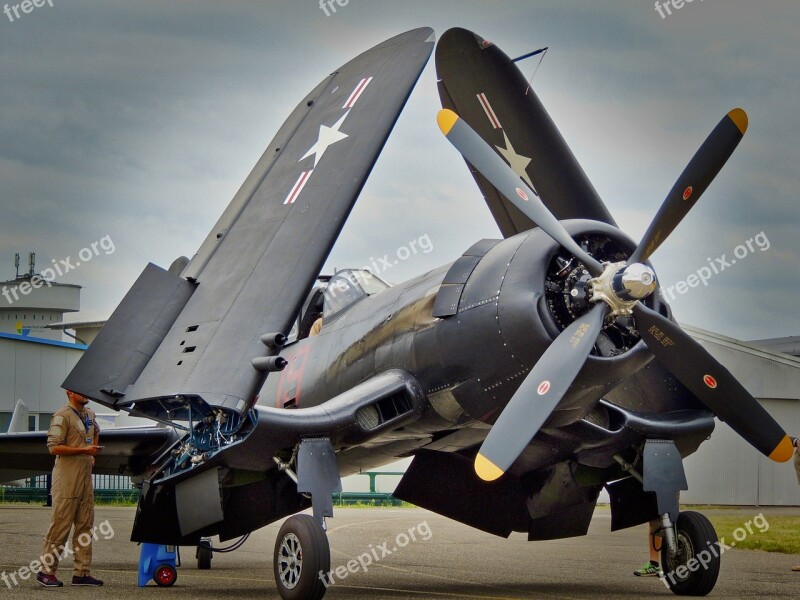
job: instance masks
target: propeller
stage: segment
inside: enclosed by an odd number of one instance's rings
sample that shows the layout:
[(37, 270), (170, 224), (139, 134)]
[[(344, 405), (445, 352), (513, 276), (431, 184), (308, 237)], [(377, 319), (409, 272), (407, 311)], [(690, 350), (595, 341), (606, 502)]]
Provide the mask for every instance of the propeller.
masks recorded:
[(598, 303), (587, 313), (576, 320), (554, 340), (515, 393), (488, 434), (475, 461), (475, 470), (482, 480), (491, 481), (497, 479), (511, 466), (556, 407), (582, 368), (603, 326), (608, 309), (606, 304)]
[(440, 110), (437, 119), (440, 129), (467, 161), (540, 228), (583, 263), (593, 277), (589, 282), (595, 307), (576, 320), (554, 340), (515, 393), (488, 434), (475, 459), (475, 472), (485, 481), (495, 481), (507, 471), (556, 408), (582, 369), (607, 318), (633, 314), (642, 340), (659, 360), (702, 402), (753, 446), (772, 460), (783, 463), (792, 457), (794, 447), (786, 433), (731, 374), (676, 324), (640, 303), (656, 290), (658, 284), (653, 270), (644, 263), (674, 230), (705, 191), (734, 151), (747, 129), (748, 120), (745, 112), (738, 108), (729, 112), (714, 129), (691, 160), (665, 199), (637, 248), (626, 262), (601, 264), (576, 243), (538, 197), (497, 153), (465, 122), (449, 109)]
[(641, 337), (653, 353), (697, 398), (723, 421), (758, 450), (776, 462), (784, 462), (792, 458), (794, 450), (791, 440), (764, 408), (754, 399), (732, 374), (674, 322), (641, 304), (637, 304), (632, 308)]
[(723, 117), (690, 161), (670, 191), (636, 249), (628, 260), (628, 264), (645, 262), (672, 232), (696, 203), (730, 157), (746, 132), (748, 125), (748, 117), (744, 110), (736, 108)]

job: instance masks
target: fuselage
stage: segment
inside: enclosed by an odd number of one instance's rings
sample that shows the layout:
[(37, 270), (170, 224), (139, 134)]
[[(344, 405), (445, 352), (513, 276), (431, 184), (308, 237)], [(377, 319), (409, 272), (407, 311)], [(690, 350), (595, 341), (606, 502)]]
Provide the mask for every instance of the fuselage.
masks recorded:
[[(485, 244), (490, 249), (474, 260), (451, 263), (354, 303), (325, 322), (320, 334), (293, 342), (280, 353), (289, 363), (283, 371), (269, 376), (259, 395), (259, 404), (290, 410), (316, 406), (389, 369), (405, 370), (421, 383), (428, 400), (427, 410), (416, 423), (373, 440), (368, 444), (339, 454), (343, 474), (386, 464), (430, 444), (453, 451), (478, 444), (527, 374), (562, 328), (548, 306), (547, 271), (560, 248), (538, 228), (504, 240)], [(635, 377), (653, 358), (640, 341), (616, 356), (590, 356), (585, 368), (543, 430), (542, 437), (557, 434), (558, 430), (585, 417), (599, 400), (623, 382)], [(645, 396), (625, 391), (613, 394), (614, 402), (625, 408), (652, 414), (691, 406), (685, 394), (670, 393), (663, 388)], [(575, 220), (564, 223), (573, 236), (589, 233), (606, 237), (628, 252), (634, 244), (614, 227), (596, 222)], [(437, 298), (451, 280), (464, 281), (453, 315), (434, 317)]]

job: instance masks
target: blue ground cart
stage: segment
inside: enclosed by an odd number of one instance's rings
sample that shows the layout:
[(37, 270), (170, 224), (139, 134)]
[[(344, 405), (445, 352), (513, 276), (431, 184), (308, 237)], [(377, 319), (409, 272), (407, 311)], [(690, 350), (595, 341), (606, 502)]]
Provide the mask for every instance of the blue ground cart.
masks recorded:
[(143, 543), (141, 547), (138, 578), (138, 587), (145, 587), (151, 579), (160, 587), (171, 587), (177, 579), (177, 547), (164, 545)]

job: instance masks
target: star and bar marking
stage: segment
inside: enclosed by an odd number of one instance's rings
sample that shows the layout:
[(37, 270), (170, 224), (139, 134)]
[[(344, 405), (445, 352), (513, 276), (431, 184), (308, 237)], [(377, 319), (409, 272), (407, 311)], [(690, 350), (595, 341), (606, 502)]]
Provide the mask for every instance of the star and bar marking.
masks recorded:
[(508, 136), (485, 93), (479, 93), (476, 96), (485, 114), (494, 130), (500, 129), (503, 133), (505, 146), (494, 146), (516, 174), (526, 182), (534, 193), (538, 196), (531, 179), (526, 170), (532, 159), (518, 153), (513, 146)]
[(284, 205), (293, 204), (297, 199), (310, 179), (317, 165), (330, 146), (349, 137), (348, 135), (340, 130), (351, 110), (373, 79), (373, 77), (367, 77), (361, 79), (350, 94), (342, 107), (346, 112), (331, 126), (320, 124), (317, 140), (301, 158), (298, 163), (314, 155), (314, 168), (302, 171), (283, 202)]

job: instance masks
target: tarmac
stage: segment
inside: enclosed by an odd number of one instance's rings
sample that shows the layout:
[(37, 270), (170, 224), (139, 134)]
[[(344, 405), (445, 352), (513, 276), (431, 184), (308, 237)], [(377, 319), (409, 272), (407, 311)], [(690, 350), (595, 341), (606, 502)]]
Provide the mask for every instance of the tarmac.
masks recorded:
[[(325, 598), (388, 600), (415, 598), (501, 599), (664, 598), (675, 597), (658, 578), (637, 578), (631, 573), (647, 559), (646, 525), (611, 534), (608, 508), (599, 507), (587, 537), (545, 542), (527, 542), (523, 534), (513, 534), (508, 541), (476, 530), (418, 508), (337, 508), (328, 523), (333, 578)], [(231, 554), (214, 554), (211, 570), (197, 570), (194, 548), (183, 548), (183, 562), (174, 588), (136, 587), (139, 547), (128, 540), (135, 514), (135, 508), (97, 507), (98, 539), (94, 547), (93, 575), (106, 581), (102, 588), (70, 587), (71, 559), (66, 558), (58, 574), (67, 584), (64, 588), (49, 589), (38, 586), (33, 579), (20, 580), (20, 569), (37, 558), (50, 516), (49, 508), (0, 505), (0, 573), (15, 574), (19, 585), (0, 583), (4, 597), (42, 599), (46, 596), (101, 599), (112, 598), (163, 600), (175, 598), (239, 598), (278, 599), (272, 572), (272, 551), (280, 523), (256, 531), (241, 549)], [(724, 553), (719, 581), (711, 596), (735, 598), (799, 598), (800, 594), (800, 572), (791, 572), (791, 567), (800, 563), (800, 556), (732, 549)], [(786, 509), (737, 509), (744, 523), (758, 514), (787, 514)], [(788, 509), (790, 515), (800, 509)]]

